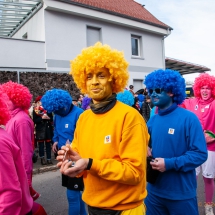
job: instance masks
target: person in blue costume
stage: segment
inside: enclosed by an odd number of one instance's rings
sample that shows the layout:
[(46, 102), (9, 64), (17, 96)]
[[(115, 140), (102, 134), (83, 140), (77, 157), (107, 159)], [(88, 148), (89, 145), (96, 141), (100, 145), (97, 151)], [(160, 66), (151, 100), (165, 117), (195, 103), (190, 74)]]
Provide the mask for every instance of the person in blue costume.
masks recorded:
[(158, 114), (151, 117), (147, 124), (150, 137), (150, 141), (148, 151), (148, 155), (154, 157), (154, 160), (150, 162), (153, 170), (159, 171), (158, 177), (154, 183), (148, 183), (147, 185), (148, 195), (145, 202), (147, 208), (146, 215), (182, 215), (187, 214), (198, 215), (198, 207), (196, 195), (197, 183), (196, 179), (195, 168), (199, 166), (207, 160), (207, 150), (205, 140), (200, 123), (195, 114), (180, 107), (178, 105), (182, 103), (186, 96), (185, 93), (185, 81), (177, 71), (169, 70), (170, 69), (163, 70), (159, 69), (146, 76), (145, 84), (147, 88), (153, 104), (158, 107)]
[[(54, 143), (52, 148), (55, 153), (68, 141), (71, 143), (74, 137), (74, 133), (79, 116), (82, 114), (83, 110), (72, 104), (72, 98), (68, 92), (64, 90), (58, 89), (54, 89), (47, 91), (41, 100), (44, 108), (50, 113), (53, 112), (54, 114), (54, 134), (53, 141)], [(62, 186), (67, 187), (67, 196), (69, 207), (68, 215), (87, 215), (85, 207), (85, 204), (82, 199), (82, 195), (81, 191), (83, 191), (84, 186), (82, 177), (78, 178), (71, 178), (62, 174)]]

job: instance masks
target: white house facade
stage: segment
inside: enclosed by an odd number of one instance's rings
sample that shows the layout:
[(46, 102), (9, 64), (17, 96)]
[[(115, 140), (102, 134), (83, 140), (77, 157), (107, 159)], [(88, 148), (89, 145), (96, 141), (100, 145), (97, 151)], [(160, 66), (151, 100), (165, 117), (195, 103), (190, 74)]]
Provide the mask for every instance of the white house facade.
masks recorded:
[[(135, 17), (129, 16), (128, 12), (124, 14), (105, 8), (102, 4), (98, 8), (92, 4), (92, 0), (87, 4), (88, 1), (69, 1), (43, 0), (40, 8), (34, 15), (9, 37), (0, 37), (0, 46), (3, 47), (4, 53), (0, 53), (1, 62), (0, 63), (0, 69), (14, 69), (37, 70), (55, 72), (63, 72), (68, 73), (70, 70), (70, 61), (80, 53), (82, 49), (94, 44), (98, 41), (111, 46), (111, 47), (124, 52), (125, 57), (129, 64), (129, 72), (130, 76), (128, 85), (133, 84), (136, 91), (144, 86), (142, 83), (147, 74), (156, 69), (165, 68), (165, 61), (164, 40), (170, 33), (172, 28), (160, 22), (154, 17), (147, 12), (155, 21), (145, 21)], [(141, 5), (131, 0), (125, 0), (125, 4), (127, 1), (137, 9), (147, 11)]]

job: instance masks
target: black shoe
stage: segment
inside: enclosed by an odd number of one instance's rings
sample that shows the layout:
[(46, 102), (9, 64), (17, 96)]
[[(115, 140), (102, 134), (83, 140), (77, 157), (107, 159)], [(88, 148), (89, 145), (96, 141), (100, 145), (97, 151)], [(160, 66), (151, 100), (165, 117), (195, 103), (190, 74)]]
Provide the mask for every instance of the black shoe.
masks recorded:
[(41, 163), (42, 165), (46, 165), (47, 164), (45, 160), (45, 158), (41, 158)]
[(47, 165), (53, 165), (52, 161), (51, 160), (47, 160)]

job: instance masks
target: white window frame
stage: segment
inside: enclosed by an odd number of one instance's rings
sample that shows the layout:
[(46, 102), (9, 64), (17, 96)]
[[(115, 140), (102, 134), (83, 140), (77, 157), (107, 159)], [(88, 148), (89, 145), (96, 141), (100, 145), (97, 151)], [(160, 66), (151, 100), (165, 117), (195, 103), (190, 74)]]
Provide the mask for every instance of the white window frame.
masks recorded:
[[(142, 44), (141, 46), (142, 42), (142, 37), (141, 36), (133, 35), (132, 33), (131, 37), (131, 53), (132, 57), (136, 57), (141, 58), (142, 56), (142, 49), (141, 51)], [(136, 47), (138, 52), (137, 55), (132, 53), (133, 51), (132, 52), (133, 46), (132, 45), (133, 45), (132, 41), (133, 39), (137, 41), (137, 47)]]

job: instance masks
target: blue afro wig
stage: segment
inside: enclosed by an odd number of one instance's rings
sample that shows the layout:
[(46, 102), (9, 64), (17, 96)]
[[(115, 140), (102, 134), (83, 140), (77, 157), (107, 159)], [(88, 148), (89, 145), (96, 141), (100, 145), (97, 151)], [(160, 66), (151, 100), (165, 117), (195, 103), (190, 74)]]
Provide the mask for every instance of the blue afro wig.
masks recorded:
[(186, 89), (185, 80), (180, 74), (178, 71), (176, 71), (168, 69), (164, 70), (160, 69), (154, 71), (148, 75), (146, 77), (145, 82), (144, 82), (148, 90), (151, 89), (161, 88), (165, 91), (167, 92), (171, 92), (173, 95), (173, 102), (180, 104), (183, 102), (186, 97), (185, 90)]
[(134, 103), (134, 98), (131, 92), (127, 90), (124, 90), (124, 92), (121, 92), (117, 94), (117, 100), (121, 102), (130, 106), (132, 106)]
[(70, 106), (72, 102), (72, 98), (70, 94), (66, 91), (61, 89), (53, 89), (48, 91), (44, 94), (44, 95), (41, 100), (43, 106), (45, 110), (50, 113), (58, 110), (62, 108)]

